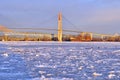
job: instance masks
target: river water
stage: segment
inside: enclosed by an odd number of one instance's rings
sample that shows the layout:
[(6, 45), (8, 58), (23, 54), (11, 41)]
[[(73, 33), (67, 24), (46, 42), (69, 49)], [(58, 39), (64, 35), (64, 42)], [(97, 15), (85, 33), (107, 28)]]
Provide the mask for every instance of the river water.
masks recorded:
[(55, 42), (0, 42), (0, 80), (120, 80), (120, 43), (118, 42), (78, 42), (80, 43), (66, 42), (61, 43)]

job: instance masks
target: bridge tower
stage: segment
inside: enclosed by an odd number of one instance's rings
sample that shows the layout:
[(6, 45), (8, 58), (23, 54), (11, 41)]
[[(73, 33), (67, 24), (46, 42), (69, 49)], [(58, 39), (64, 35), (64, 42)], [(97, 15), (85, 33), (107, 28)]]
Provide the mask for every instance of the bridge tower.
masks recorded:
[(59, 13), (58, 16), (58, 41), (61, 42), (62, 42), (62, 13)]

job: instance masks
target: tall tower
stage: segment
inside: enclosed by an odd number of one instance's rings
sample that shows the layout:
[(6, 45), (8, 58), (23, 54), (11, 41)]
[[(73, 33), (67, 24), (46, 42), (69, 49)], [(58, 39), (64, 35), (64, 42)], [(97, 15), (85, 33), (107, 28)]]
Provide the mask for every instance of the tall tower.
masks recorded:
[(58, 41), (61, 42), (62, 42), (62, 13), (59, 13), (58, 16)]

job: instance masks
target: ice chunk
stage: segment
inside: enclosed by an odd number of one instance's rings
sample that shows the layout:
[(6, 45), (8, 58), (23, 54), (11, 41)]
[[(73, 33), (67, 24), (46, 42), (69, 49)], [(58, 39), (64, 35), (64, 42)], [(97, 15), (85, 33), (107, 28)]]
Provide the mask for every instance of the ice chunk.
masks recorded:
[(81, 66), (77, 69), (82, 70), (83, 68), (83, 66)]
[(4, 57), (8, 57), (9, 56), (8, 53), (5, 52), (3, 55)]
[(99, 73), (94, 72), (93, 75), (94, 76), (103, 76), (101, 75), (103, 74)]
[(111, 80), (114, 76), (115, 78), (115, 74), (111, 73), (108, 75), (109, 80), (110, 78)]

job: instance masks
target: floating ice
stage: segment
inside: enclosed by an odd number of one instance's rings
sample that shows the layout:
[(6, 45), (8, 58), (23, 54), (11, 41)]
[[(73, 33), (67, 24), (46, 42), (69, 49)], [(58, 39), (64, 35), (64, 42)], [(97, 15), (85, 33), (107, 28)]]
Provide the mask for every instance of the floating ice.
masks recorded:
[[(79, 43), (70, 43), (62, 42), (64, 43), (50, 42), (12, 42), (3, 42), (5, 43), (0, 42), (0, 69), (0, 79), (2, 80), (6, 80), (6, 76), (9, 80), (95, 80), (93, 79), (99, 80), (103, 80), (107, 78), (110, 79), (114, 79), (119, 80), (120, 76), (120, 43), (108, 43), (104, 42), (100, 43), (98, 42), (94, 42), (88, 43), (90, 42), (83, 43), (85, 42)], [(17, 74), (19, 73), (25, 73), (23, 74)], [(4, 75), (1, 74), (5, 73), (4, 74)]]
[(8, 53), (5, 52), (3, 55), (4, 57), (8, 57), (9, 56)]
[(99, 73), (94, 72), (93, 75), (94, 76), (103, 76), (101, 75), (103, 74)]
[(120, 50), (114, 50), (116, 51), (112, 51), (112, 53), (120, 53)]
[(47, 72), (45, 71), (39, 71), (40, 74), (45, 74)]
[(82, 70), (83, 68), (83, 66), (81, 66), (77, 69)]
[(110, 79), (111, 79), (116, 76), (115, 74), (111, 73), (108, 75), (109, 80)]

